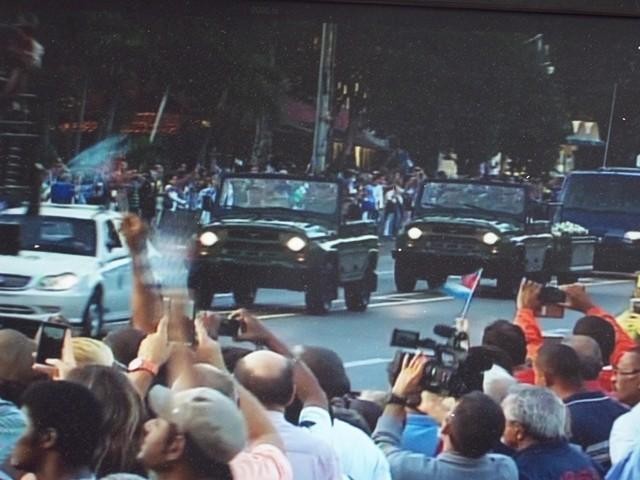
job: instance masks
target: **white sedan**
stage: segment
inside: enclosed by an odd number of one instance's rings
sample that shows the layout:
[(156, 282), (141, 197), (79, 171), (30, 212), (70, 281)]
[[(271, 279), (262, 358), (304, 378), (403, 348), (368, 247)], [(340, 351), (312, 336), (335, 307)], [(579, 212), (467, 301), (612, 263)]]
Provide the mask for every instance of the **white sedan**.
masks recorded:
[(55, 315), (63, 315), (75, 330), (81, 331), (83, 335), (97, 336), (102, 332), (104, 322), (122, 321), (131, 318), (130, 304), (132, 288), (132, 261), (124, 239), (119, 232), (122, 215), (100, 207), (72, 205), (43, 205), (38, 216), (25, 216), (26, 208), (9, 209), (0, 213), (0, 223), (18, 223), (20, 227), (20, 250), (18, 255), (0, 255), (0, 316), (27, 320), (44, 321)]

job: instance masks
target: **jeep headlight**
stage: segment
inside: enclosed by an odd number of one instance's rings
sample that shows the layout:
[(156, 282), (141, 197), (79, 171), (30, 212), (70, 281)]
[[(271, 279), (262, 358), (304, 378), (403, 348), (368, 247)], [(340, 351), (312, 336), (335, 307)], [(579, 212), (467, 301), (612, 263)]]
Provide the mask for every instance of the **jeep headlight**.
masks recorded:
[(210, 247), (214, 245), (214, 244), (218, 242), (219, 238), (215, 233), (210, 231), (206, 231), (200, 235), (199, 240), (202, 245), (206, 247)]
[(42, 290), (52, 290), (56, 291), (69, 290), (77, 284), (79, 280), (78, 276), (72, 273), (63, 273), (65, 274), (48, 276), (41, 278), (35, 287)]
[(303, 239), (302, 238), (297, 236), (292, 236), (286, 243), (287, 248), (294, 252), (298, 252), (302, 250), (307, 244), (307, 242)]
[(407, 235), (410, 239), (415, 240), (419, 239), (423, 234), (422, 230), (420, 228), (416, 227), (412, 227), (408, 229), (407, 234)]
[(627, 231), (624, 235), (624, 239), (631, 241), (636, 241), (640, 240), (640, 231)]
[(497, 243), (500, 239), (500, 237), (494, 233), (492, 232), (488, 232), (483, 235), (482, 240), (485, 244), (489, 245), (493, 245)]

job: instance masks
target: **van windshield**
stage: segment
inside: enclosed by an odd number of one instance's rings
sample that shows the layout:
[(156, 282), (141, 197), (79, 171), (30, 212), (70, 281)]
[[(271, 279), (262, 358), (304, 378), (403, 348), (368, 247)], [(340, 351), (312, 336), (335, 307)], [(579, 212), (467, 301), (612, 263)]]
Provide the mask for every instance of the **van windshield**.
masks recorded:
[(634, 214), (640, 214), (640, 203), (634, 193), (640, 191), (640, 175), (593, 174), (575, 175), (569, 178), (563, 197), (563, 206), (567, 209), (579, 209), (597, 212)]

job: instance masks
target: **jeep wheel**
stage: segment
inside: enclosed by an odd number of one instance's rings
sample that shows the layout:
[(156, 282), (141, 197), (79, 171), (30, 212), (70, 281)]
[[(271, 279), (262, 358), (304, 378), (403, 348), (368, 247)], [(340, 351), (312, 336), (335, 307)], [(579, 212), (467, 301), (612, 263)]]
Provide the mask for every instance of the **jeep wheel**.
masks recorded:
[(252, 286), (243, 286), (233, 289), (233, 295), (235, 304), (239, 307), (246, 308), (250, 307), (254, 304), (257, 292), (257, 288)]
[(366, 310), (370, 301), (371, 293), (364, 280), (361, 281), (353, 282), (344, 286), (345, 303), (347, 310), (355, 312), (362, 312)]
[(82, 335), (88, 337), (96, 338), (102, 333), (103, 319), (103, 315), (104, 311), (103, 308), (101, 291), (96, 289), (88, 303), (83, 315), (82, 331)]
[(305, 302), (308, 313), (315, 315), (322, 315), (327, 313), (330, 311), (332, 302), (325, 288), (320, 285), (309, 286), (305, 294)]
[(557, 275), (557, 281), (558, 285), (567, 285), (572, 284), (578, 282), (579, 278), (578, 275), (568, 274), (559, 274), (561, 275)]
[(415, 275), (411, 269), (403, 262), (396, 260), (394, 268), (394, 278), (397, 291), (401, 293), (409, 293), (414, 291), (416, 285), (417, 279)]
[(447, 282), (448, 275), (436, 272), (428, 273), (426, 279), (429, 289), (436, 289), (441, 287)]

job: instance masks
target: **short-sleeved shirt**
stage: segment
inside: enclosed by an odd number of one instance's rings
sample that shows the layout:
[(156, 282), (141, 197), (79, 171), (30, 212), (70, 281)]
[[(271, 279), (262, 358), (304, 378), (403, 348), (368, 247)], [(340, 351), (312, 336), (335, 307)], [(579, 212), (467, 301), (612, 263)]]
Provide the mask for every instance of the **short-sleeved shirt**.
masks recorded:
[(293, 425), (286, 420), (283, 413), (275, 411), (269, 411), (268, 416), (284, 443), (287, 456), (291, 464), (295, 480), (341, 480), (341, 467), (336, 452), (330, 444), (331, 438), (331, 420), (327, 411), (316, 407), (305, 407), (300, 414), (300, 426)]
[(272, 445), (266, 444), (258, 444), (243, 451), (233, 458), (229, 464), (234, 480), (293, 480), (293, 475), (291, 465), (288, 459), (279, 449)]

